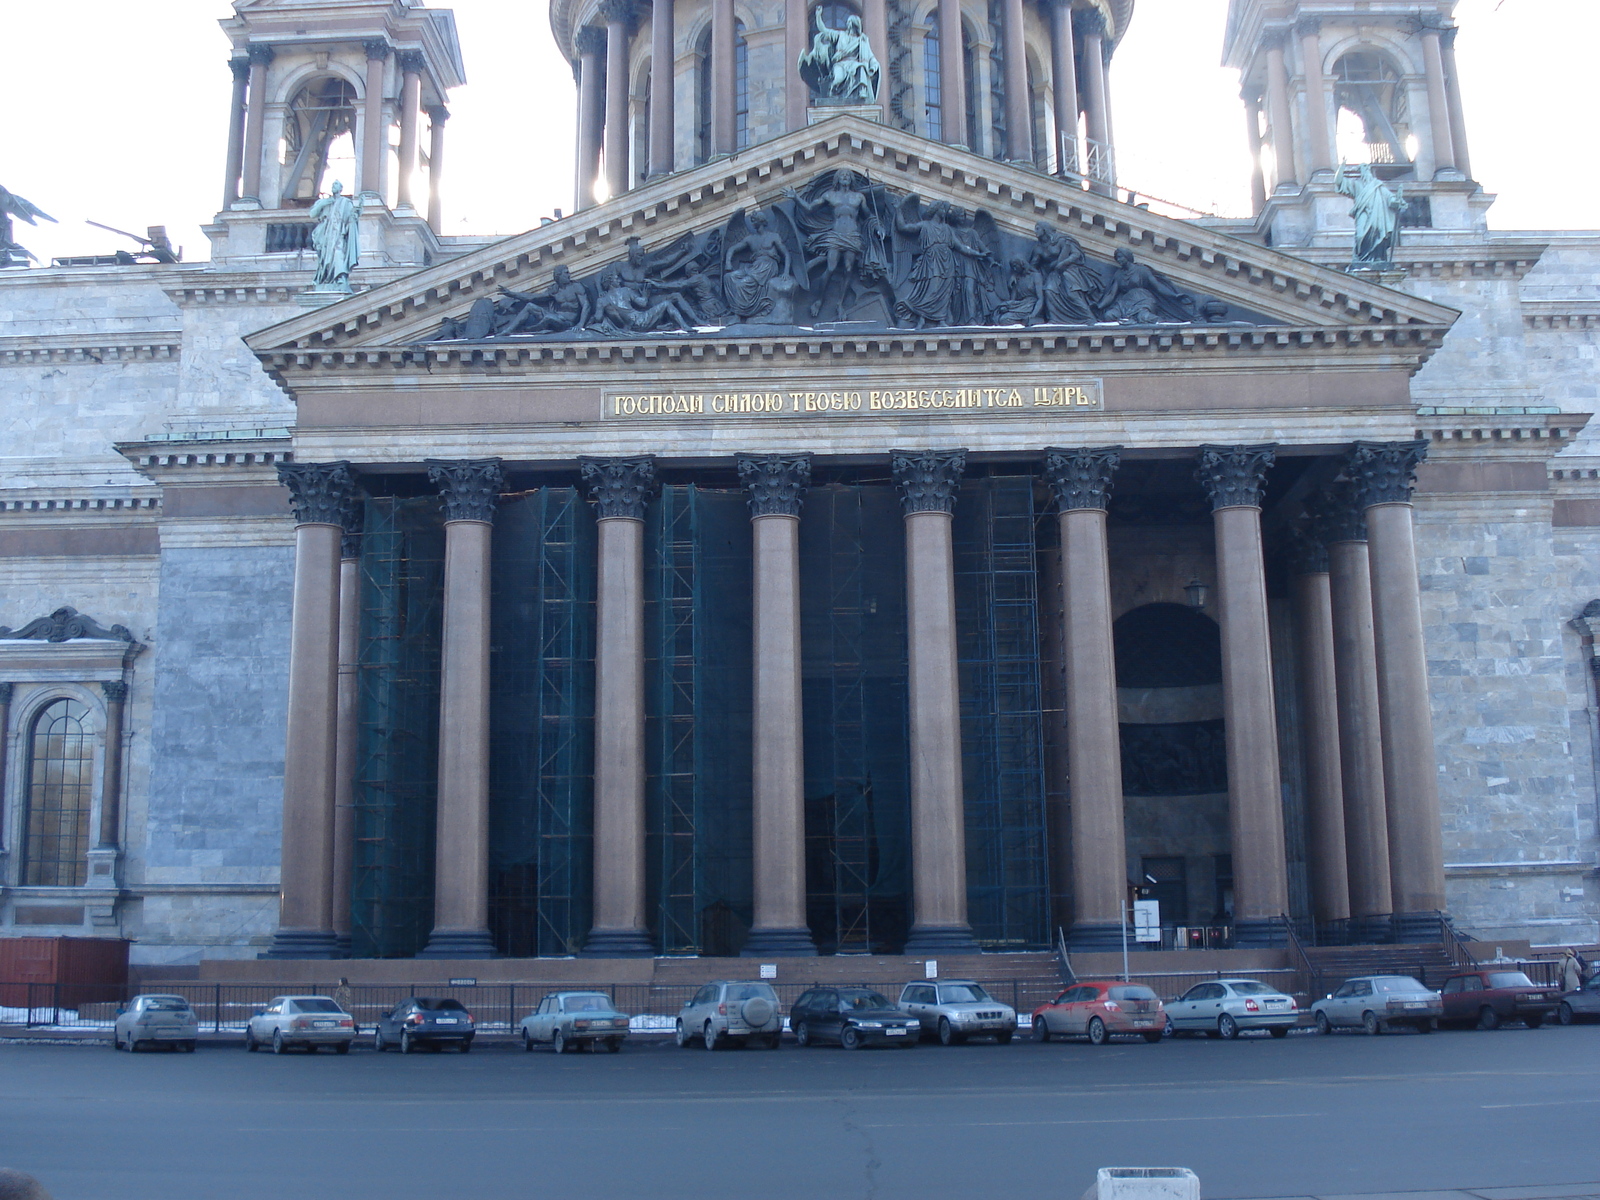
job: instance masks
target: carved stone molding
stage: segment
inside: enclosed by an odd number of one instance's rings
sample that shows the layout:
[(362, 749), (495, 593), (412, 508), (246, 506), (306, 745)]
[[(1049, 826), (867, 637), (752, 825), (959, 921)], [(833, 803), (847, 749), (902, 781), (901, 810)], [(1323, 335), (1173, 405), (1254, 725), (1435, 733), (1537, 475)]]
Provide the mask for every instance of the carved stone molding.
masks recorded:
[(740, 481), (749, 493), (749, 504), (752, 517), (777, 516), (798, 517), (811, 479), (811, 454), (806, 454), (736, 455), (736, 462)]
[(655, 459), (652, 455), (631, 457), (607, 458), (579, 457), (579, 464), (583, 482), (597, 506), (599, 519), (619, 518), (643, 521), (646, 507), (657, 486)]
[(387, 41), (380, 39), (371, 39), (363, 42), (363, 50), (368, 61), (385, 61), (392, 52), (392, 48)]
[(1120, 464), (1120, 446), (1112, 447), (1089, 447), (1070, 449), (1046, 448), (1044, 475), (1060, 510), (1093, 509), (1105, 510), (1109, 504), (1114, 475)]
[(1074, 33), (1081, 38), (1092, 36), (1107, 37), (1108, 33), (1105, 17), (1098, 9), (1089, 8), (1076, 10), (1073, 15)]
[(45, 617), (38, 618), (17, 629), (0, 626), (0, 639), (37, 640), (58, 643), (81, 638), (113, 640), (139, 645), (127, 627), (117, 624), (107, 629), (91, 618), (80, 613), (72, 607), (61, 607)]
[(447, 107), (442, 104), (424, 105), (425, 111), (434, 125), (442, 125), (449, 120), (450, 113)]
[(446, 521), (468, 521), (493, 522), (500, 494), (504, 489), (504, 476), (500, 458), (456, 460), (425, 459), (429, 480), (439, 489), (443, 502)]
[(247, 80), (252, 62), (248, 56), (229, 58), (228, 64), (233, 77), (237, 81)]
[(636, 13), (636, 5), (634, 0), (604, 0), (596, 11), (598, 16), (609, 24), (616, 23), (627, 25), (631, 23)]
[(252, 44), (247, 49), (247, 59), (251, 64), (265, 66), (269, 65), (275, 59), (275, 50), (271, 45), (263, 44)]
[(891, 468), (902, 494), (903, 508), (906, 515), (924, 512), (951, 512), (961, 476), (964, 472), (967, 451), (962, 449), (943, 451), (923, 451), (891, 450)]
[(421, 74), (426, 68), (426, 57), (420, 50), (405, 50), (399, 52), (397, 56), (399, 65), (403, 73)]
[(100, 686), (108, 703), (120, 704), (126, 701), (130, 685), (123, 681), (101, 681)]
[(1366, 541), (1367, 535), (1364, 508), (1356, 502), (1352, 487), (1347, 481), (1329, 485), (1307, 505), (1310, 532), (1325, 546), (1346, 541)]
[(1303, 39), (1320, 35), (1322, 26), (1321, 19), (1314, 16), (1300, 18), (1294, 25), (1294, 32), (1296, 36)]
[(1284, 549), (1290, 573), (1296, 576), (1329, 572), (1329, 558), (1326, 544), (1316, 535), (1308, 522), (1290, 525), (1284, 545)]
[(1266, 474), (1275, 461), (1276, 444), (1227, 446), (1205, 445), (1200, 447), (1195, 477), (1203, 486), (1214, 510), (1231, 507), (1259, 507), (1265, 486)]
[(603, 53), (605, 48), (605, 34), (602, 29), (592, 26), (585, 26), (578, 31), (575, 40), (576, 49), (580, 55), (598, 55)]
[(354, 479), (347, 460), (328, 463), (280, 463), (277, 467), (278, 480), (290, 491), (290, 501), (297, 524), (325, 524), (345, 527), (355, 490)]
[(1385, 503), (1410, 503), (1417, 468), (1427, 456), (1428, 444), (1424, 439), (1405, 442), (1356, 442), (1346, 461), (1345, 472), (1353, 482), (1356, 502), (1362, 509)]

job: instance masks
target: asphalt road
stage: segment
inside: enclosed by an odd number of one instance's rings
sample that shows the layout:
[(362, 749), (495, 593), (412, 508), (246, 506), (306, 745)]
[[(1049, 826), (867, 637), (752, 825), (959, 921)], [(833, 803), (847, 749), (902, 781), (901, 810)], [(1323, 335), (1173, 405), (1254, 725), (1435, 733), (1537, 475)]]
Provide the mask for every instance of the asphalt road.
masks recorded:
[(481, 1045), (471, 1054), (248, 1055), (235, 1047), (203, 1046), (195, 1055), (115, 1053), (99, 1046), (0, 1045), (0, 1164), (36, 1173), (58, 1200), (283, 1200), (297, 1196), (361, 1200), (543, 1200), (924, 1200), (1016, 1196), (1078, 1199), (1101, 1165), (1178, 1165), (1197, 1171), (1206, 1200), (1577, 1183), (1600, 1179), (1600, 1026), (1529, 1030), (1244, 1038), (1234, 1043), (1184, 1038), (1157, 1044), (986, 1044), (847, 1052), (834, 1048), (707, 1051), (642, 1040), (617, 1054), (563, 1055)]

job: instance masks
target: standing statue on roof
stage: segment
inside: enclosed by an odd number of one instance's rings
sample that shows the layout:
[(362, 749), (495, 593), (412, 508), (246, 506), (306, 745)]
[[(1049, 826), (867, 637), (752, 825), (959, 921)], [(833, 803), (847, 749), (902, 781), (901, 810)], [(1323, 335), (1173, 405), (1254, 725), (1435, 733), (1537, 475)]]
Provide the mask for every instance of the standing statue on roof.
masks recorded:
[(24, 198), (0, 186), (0, 268), (14, 265), (23, 266), (34, 257), (28, 250), (14, 241), (12, 217), (19, 218), (33, 226), (37, 216), (55, 224), (55, 219)]
[(820, 5), (815, 13), (815, 29), (811, 47), (800, 54), (797, 64), (801, 77), (822, 100), (854, 104), (869, 104), (876, 98), (881, 74), (880, 65), (864, 32), (861, 17), (853, 15), (847, 18), (844, 29), (838, 30), (827, 27)]
[(316, 224), (311, 239), (316, 258), (316, 271), (312, 291), (351, 293), (350, 274), (359, 261), (358, 205), (343, 192), (342, 182), (334, 181), (330, 195), (317, 201), (309, 211)]
[(1399, 194), (1376, 177), (1370, 165), (1362, 163), (1353, 170), (1348, 166), (1342, 166), (1336, 181), (1338, 191), (1352, 198), (1351, 214), (1355, 222), (1352, 266), (1369, 267), (1391, 264), (1398, 241), (1399, 217), (1407, 203)]

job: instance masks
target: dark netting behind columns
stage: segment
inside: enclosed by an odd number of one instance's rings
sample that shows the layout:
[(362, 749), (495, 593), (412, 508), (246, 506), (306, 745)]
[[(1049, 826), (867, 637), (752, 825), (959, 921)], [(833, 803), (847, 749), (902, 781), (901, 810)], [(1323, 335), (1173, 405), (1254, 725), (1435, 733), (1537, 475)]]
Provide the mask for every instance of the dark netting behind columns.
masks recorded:
[(975, 937), (986, 950), (1022, 950), (1049, 946), (1049, 890), (1045, 812), (1045, 756), (1040, 654), (1036, 517), (1032, 476), (964, 479), (955, 505), (953, 530), (961, 696), (969, 920)]
[(433, 923), (433, 905), (444, 537), (443, 516), (435, 496), (410, 499), (368, 499), (361, 550), (362, 589), (361, 640), (358, 668), (359, 707), (355, 797), (355, 859), (352, 877), (352, 954), (356, 957), (402, 957), (415, 955), (425, 944)]
[(652, 501), (646, 519), (645, 567), (647, 883), (652, 932), (660, 953), (738, 954), (753, 920), (751, 826), (752, 752), (752, 545), (748, 504), (743, 489), (718, 490), (667, 484)]
[(593, 734), (596, 539), (594, 518), (576, 488), (544, 488), (500, 505), (494, 528), (492, 582), (490, 822), (490, 927), (499, 953), (514, 957), (576, 955), (591, 924), (592, 890)]
[(808, 492), (801, 516), (800, 556), (806, 819), (807, 921), (820, 952), (899, 953), (910, 926), (910, 784), (908, 741), (904, 519), (897, 489), (886, 484), (816, 486)]

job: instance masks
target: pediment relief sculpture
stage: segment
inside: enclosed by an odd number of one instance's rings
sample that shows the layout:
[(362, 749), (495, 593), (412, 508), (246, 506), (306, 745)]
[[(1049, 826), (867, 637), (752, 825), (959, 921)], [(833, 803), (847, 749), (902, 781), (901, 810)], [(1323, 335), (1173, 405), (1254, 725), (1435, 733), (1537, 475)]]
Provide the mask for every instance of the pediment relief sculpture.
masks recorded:
[(1049, 222), (1038, 221), (1031, 238), (1002, 227), (989, 212), (887, 188), (852, 168), (824, 172), (802, 188), (787, 187), (765, 207), (741, 208), (722, 224), (647, 249), (639, 238), (628, 239), (626, 258), (585, 277), (557, 264), (543, 291), (499, 290), (478, 298), (464, 316), (446, 317), (428, 341), (566, 340), (663, 334), (753, 332), (822, 327), (940, 329), (1055, 326), (1255, 325), (1266, 319), (1223, 300), (1191, 294), (1122, 247), (1109, 264), (1091, 258), (1076, 239)]

